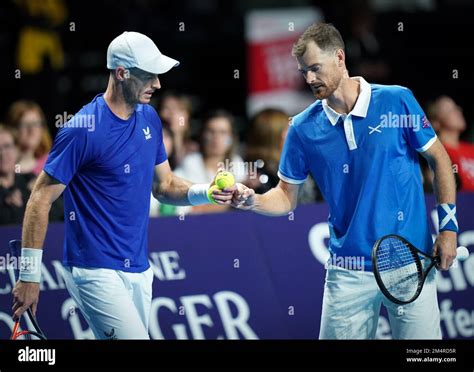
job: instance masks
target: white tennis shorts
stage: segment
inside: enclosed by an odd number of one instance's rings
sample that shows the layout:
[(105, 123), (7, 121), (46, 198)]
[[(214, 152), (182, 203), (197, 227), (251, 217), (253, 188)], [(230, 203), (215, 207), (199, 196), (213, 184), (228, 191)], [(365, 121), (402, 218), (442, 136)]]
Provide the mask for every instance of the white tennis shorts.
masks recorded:
[(141, 273), (132, 273), (108, 269), (94, 268), (65, 267), (64, 273), (65, 283), (69, 293), (81, 311), (97, 339), (149, 339), (148, 328), (152, 296), (153, 273), (151, 268)]
[(378, 286), (372, 272), (350, 270), (333, 266), (327, 269), (324, 291), (319, 339), (375, 339), (381, 305), (383, 303), (387, 310), (393, 339), (441, 339), (440, 316), (437, 298), (436, 281), (437, 270), (431, 270), (426, 280), (420, 295), (414, 302), (403, 306), (393, 303), (384, 296)]

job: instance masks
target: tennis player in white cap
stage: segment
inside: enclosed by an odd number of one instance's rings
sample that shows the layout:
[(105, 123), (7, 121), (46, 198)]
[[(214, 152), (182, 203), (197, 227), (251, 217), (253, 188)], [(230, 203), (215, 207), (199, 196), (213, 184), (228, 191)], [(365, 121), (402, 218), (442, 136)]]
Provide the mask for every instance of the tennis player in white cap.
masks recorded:
[[(66, 285), (70, 294), (84, 315), (96, 338), (101, 339), (147, 339), (152, 292), (153, 274), (148, 261), (147, 236), (150, 194), (154, 175), (159, 179), (153, 194), (162, 202), (177, 205), (196, 205), (209, 203), (208, 184), (194, 184), (172, 175), (163, 143), (161, 122), (155, 110), (148, 104), (154, 91), (160, 88), (159, 76), (180, 63), (162, 54), (151, 39), (137, 32), (125, 32), (112, 41), (107, 51), (107, 68), (111, 71), (106, 92), (98, 95), (59, 130), (45, 166), (35, 186), (27, 206), (22, 233), (22, 257), (31, 257), (32, 265), (20, 269), (20, 278), (14, 289), (13, 318), (17, 319), (29, 306), (35, 312), (38, 301), (42, 250), (48, 223), (48, 213), (52, 203), (64, 192), (65, 219), (64, 261)], [(214, 191), (212, 197), (220, 204), (230, 204), (235, 187), (224, 191)]]

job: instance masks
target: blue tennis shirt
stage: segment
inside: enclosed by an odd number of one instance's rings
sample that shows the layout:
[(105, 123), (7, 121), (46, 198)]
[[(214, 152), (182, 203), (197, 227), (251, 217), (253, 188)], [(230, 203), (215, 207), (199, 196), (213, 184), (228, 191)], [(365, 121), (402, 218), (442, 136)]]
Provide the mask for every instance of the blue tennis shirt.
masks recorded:
[(329, 249), (332, 255), (342, 257), (363, 258), (365, 270), (372, 270), (371, 253), (375, 241), (386, 234), (397, 234), (402, 236), (422, 251), (431, 252), (433, 242), (428, 226), (418, 154), (427, 150), (436, 140), (436, 135), (420, 106), (409, 89), (399, 86), (387, 86), (367, 83), (363, 78), (353, 78), (360, 82), (360, 93), (352, 111), (346, 115), (339, 114), (329, 107), (326, 100), (318, 100), (293, 118), (282, 153), (278, 172), (281, 180), (293, 184), (302, 184), (310, 172), (317, 183), (329, 207), (330, 214), (328, 218), (330, 233)]
[(163, 143), (161, 122), (155, 110), (149, 105), (138, 104), (132, 116), (126, 120), (122, 120), (111, 111), (101, 93), (84, 107), (58, 131), (55, 140), (44, 169), (46, 173), (61, 183), (67, 186), (64, 192), (65, 229), (64, 252), (64, 265), (97, 268), (106, 268), (131, 272), (142, 272), (149, 267), (147, 255), (147, 238), (150, 198), (155, 165), (164, 162), (167, 158)]

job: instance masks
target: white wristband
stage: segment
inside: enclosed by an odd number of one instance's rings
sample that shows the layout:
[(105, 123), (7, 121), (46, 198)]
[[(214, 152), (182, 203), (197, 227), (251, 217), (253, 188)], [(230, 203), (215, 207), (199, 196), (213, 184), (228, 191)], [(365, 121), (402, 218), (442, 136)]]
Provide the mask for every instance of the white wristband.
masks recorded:
[(41, 276), (41, 266), (43, 250), (42, 249), (26, 248), (22, 248), (21, 251), (19, 280), (26, 282), (32, 282), (39, 283)]
[(193, 184), (189, 189), (187, 194), (189, 203), (194, 206), (206, 204), (210, 204), (210, 202), (208, 196), (208, 190), (210, 186), (210, 184)]

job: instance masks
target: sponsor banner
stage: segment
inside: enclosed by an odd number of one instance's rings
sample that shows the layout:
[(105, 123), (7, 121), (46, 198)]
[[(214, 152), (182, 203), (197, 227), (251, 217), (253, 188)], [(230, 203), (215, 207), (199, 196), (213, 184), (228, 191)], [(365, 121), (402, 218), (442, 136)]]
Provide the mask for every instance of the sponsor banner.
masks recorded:
[[(299, 207), (295, 212), (283, 217), (271, 218), (247, 212), (231, 212), (226, 214), (178, 217), (151, 219), (149, 231), (149, 260), (154, 273), (153, 296), (149, 332), (153, 339), (317, 339), (320, 319), (329, 233), (327, 223), (328, 207), (323, 203)], [(92, 333), (66, 290), (62, 276), (63, 224), (51, 224), (48, 230), (43, 257), (41, 291), (37, 317), (43, 330), (49, 338), (74, 339), (94, 338)], [(474, 322), (474, 253), (469, 258), (446, 272), (438, 273), (438, 294), (444, 338), (473, 338)], [(8, 240), (21, 237), (21, 227), (2, 227), (0, 233), (0, 339), (7, 339), (12, 331), (11, 306), (12, 274), (4, 266), (9, 257)], [(460, 229), (458, 242), (471, 250), (474, 246), (474, 194), (459, 194), (457, 206)], [(386, 313), (382, 312), (377, 333), (377, 338), (390, 338), (390, 327)], [(428, 217), (432, 227), (437, 226), (434, 197), (427, 197)]]

